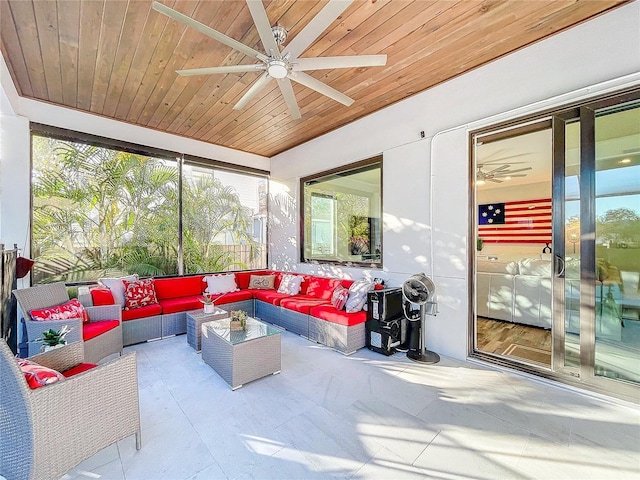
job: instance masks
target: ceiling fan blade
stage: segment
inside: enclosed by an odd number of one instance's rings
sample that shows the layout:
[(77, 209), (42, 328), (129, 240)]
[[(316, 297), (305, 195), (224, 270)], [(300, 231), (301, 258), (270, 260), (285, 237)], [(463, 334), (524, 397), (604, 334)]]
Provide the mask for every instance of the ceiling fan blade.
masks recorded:
[(489, 181), (495, 183), (501, 183), (504, 181), (492, 178), (487, 178), (484, 180)]
[(156, 11), (190, 27), (238, 51), (248, 56), (256, 58), (262, 61), (268, 59), (265, 55), (252, 48), (245, 45), (226, 35), (191, 18), (154, 0), (152, 7)]
[(327, 27), (354, 1), (352, 0), (331, 0), (302, 30), (284, 49), (285, 53), (290, 53), (293, 58), (297, 57), (312, 44)]
[(213, 67), (209, 67), (193, 69), (177, 70), (176, 73), (182, 76), (188, 76), (201, 75), (216, 74), (239, 73), (258, 71), (267, 69), (264, 64), (256, 64), (254, 65), (233, 65)]
[(296, 100), (290, 80), (287, 77), (282, 79), (277, 79), (279, 87), (290, 112), (292, 118), (297, 120), (301, 118), (301, 114)]
[(279, 48), (275, 40), (267, 14), (263, 4), (261, 0), (246, 0), (246, 2), (263, 45), (267, 54), (276, 55), (276, 56), (280, 54)]
[(500, 173), (504, 173), (511, 174), (519, 172), (532, 170), (532, 167), (523, 167), (525, 168), (521, 168), (513, 170), (502, 172)]
[(524, 174), (514, 174), (504, 173), (506, 174), (502, 174), (493, 176), (493, 178), (503, 178), (510, 177), (508, 178), (515, 177), (525, 177), (528, 175)]
[(271, 79), (272, 78), (265, 71), (254, 83), (238, 102), (234, 105), (233, 109), (236, 110), (242, 109), (260, 90), (262, 90)]
[(340, 92), (326, 84), (303, 72), (296, 72), (295, 76), (291, 74), (288, 78), (322, 94), (346, 106), (350, 106), (354, 101), (353, 99)]
[(300, 71), (343, 68), (370, 67), (375, 66), (381, 66), (386, 65), (387, 55), (382, 54), (380, 55), (366, 55), (344, 56), (323, 57), (301, 58), (297, 58), (293, 63), (293, 71)]
[(502, 171), (503, 170), (508, 169), (510, 165), (503, 165), (487, 172), (486, 171), (487, 176), (489, 174), (498, 173)]

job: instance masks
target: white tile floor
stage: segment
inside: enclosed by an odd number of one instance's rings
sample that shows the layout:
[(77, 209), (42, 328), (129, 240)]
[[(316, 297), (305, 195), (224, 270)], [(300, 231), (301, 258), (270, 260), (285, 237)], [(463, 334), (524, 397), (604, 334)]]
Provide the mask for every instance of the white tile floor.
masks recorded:
[(380, 479), (609, 479), (640, 478), (640, 410), (536, 382), (523, 377), (445, 358), (437, 365), (415, 364), (400, 353), (388, 358), (363, 349), (349, 358), (284, 331), (282, 335), (282, 373), (259, 380), (234, 391), (186, 344), (186, 335), (131, 347), (138, 356), (143, 448), (136, 452), (133, 436), (105, 449), (70, 472), (63, 479), (324, 479), (329, 478)]

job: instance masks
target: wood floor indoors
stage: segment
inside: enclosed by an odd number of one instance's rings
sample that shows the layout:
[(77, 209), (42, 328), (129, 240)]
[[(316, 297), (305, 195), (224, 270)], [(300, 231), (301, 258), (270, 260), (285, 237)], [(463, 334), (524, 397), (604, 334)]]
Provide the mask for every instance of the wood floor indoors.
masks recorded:
[(514, 357), (529, 362), (550, 367), (551, 363), (551, 348), (552, 344), (551, 331), (540, 328), (481, 317), (477, 317), (477, 348), (484, 352)]

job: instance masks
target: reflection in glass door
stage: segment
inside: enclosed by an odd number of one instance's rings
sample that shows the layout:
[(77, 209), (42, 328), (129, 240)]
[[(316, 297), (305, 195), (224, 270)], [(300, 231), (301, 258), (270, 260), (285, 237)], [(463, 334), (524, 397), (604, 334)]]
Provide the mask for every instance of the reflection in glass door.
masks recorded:
[(638, 289), (640, 274), (640, 103), (636, 102), (595, 111), (595, 249), (596, 263), (595, 288), (596, 292), (594, 372), (596, 376), (631, 382), (640, 383), (640, 294)]

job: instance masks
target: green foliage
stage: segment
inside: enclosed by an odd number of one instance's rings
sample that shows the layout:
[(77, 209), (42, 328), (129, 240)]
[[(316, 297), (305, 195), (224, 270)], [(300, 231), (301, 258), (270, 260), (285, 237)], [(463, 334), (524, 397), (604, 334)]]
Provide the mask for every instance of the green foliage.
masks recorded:
[[(55, 281), (88, 281), (103, 276), (136, 273), (143, 277), (178, 274), (178, 171), (174, 163), (154, 158), (82, 144), (63, 142), (43, 137), (34, 137), (33, 205), (33, 240), (36, 263), (36, 283)], [(252, 224), (251, 211), (243, 206), (236, 191), (211, 175), (203, 174), (183, 179), (183, 246), (185, 271), (189, 273), (219, 271), (235, 266), (244, 267), (220, 244), (222, 239), (245, 245), (251, 250), (251, 260), (259, 253), (258, 246), (250, 233)]]

